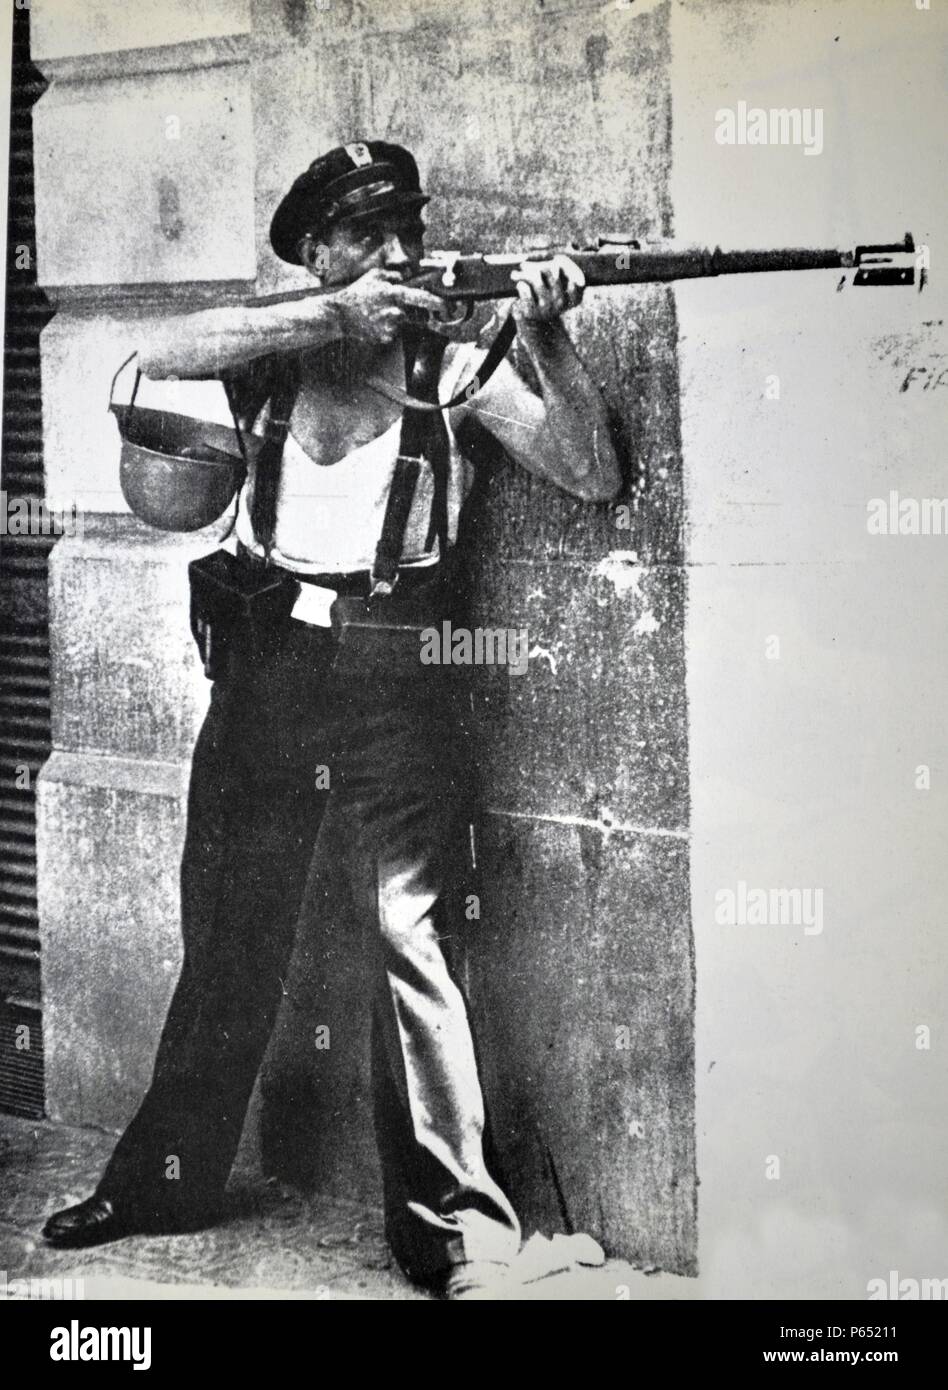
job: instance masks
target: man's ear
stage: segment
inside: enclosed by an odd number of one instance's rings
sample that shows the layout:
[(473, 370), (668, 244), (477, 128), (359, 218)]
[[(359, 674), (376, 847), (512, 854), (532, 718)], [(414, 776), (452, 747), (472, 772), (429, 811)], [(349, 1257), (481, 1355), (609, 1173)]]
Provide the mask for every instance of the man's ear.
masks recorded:
[(318, 240), (312, 233), (306, 233), (299, 243), (299, 254), (302, 262), (317, 281), (322, 285), (324, 275), (329, 263), (329, 256), (328, 249), (323, 241)]

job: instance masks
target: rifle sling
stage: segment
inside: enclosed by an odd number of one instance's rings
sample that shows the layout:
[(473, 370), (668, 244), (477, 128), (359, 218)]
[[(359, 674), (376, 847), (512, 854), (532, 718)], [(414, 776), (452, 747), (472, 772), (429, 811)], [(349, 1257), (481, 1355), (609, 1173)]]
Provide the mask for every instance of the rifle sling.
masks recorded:
[(472, 399), (491, 377), (507, 353), (516, 335), (516, 321), (513, 316), (508, 314), (476, 373), (446, 402), (422, 399), (379, 379), (371, 379), (366, 383), (370, 388), (406, 409), (426, 412), (445, 411)]
[[(444, 418), (433, 419), (430, 412), (440, 410), (437, 401), (437, 389), (446, 340), (436, 334), (414, 331), (405, 335), (406, 392), (398, 394), (408, 403), (403, 413), (398, 454), (372, 570), (372, 595), (384, 596), (391, 593), (397, 581), (404, 540), (422, 462), (432, 467), (433, 481), (432, 514), (426, 543), (429, 547), (438, 538), (440, 557), (444, 559), (447, 546), (447, 496), (450, 455)], [(416, 401), (426, 408), (420, 414)]]
[(284, 449), (289, 430), (289, 423), (301, 384), (300, 362), (298, 356), (280, 356), (275, 384), (264, 429), (264, 440), (257, 457), (251, 513), (251, 526), (254, 536), (263, 547), (268, 561), (273, 546), (279, 485)]

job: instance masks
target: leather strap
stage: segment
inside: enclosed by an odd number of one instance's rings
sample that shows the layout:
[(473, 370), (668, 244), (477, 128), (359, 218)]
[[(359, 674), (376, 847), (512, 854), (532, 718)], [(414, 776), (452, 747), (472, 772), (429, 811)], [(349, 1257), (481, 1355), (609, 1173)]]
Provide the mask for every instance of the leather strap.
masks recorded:
[(255, 468), (251, 523), (254, 536), (263, 547), (268, 561), (273, 546), (280, 475), (284, 448), (289, 431), (289, 423), (301, 383), (299, 358), (293, 354), (278, 358), (277, 382), (271, 398), (268, 416), (265, 426), (263, 443), (258, 454)]
[(508, 314), (476, 373), (447, 402), (440, 402), (436, 396), (427, 400), (396, 387), (380, 379), (371, 379), (366, 383), (370, 388), (403, 408), (427, 413), (447, 410), (472, 399), (491, 377), (507, 353), (516, 335), (516, 320), (512, 314)]
[[(405, 336), (406, 393), (401, 393), (409, 403), (403, 414), (398, 455), (372, 571), (371, 596), (380, 597), (391, 594), (397, 582), (406, 529), (422, 464), (430, 465), (433, 475), (433, 499), (427, 546), (438, 540), (441, 559), (445, 557), (447, 544), (447, 496), (450, 453), (446, 427), (441, 413), (433, 417), (430, 411), (440, 412), (437, 397), (440, 368), (447, 342), (442, 336), (422, 330), (410, 329)], [(414, 404), (417, 399), (426, 407), (422, 414)]]

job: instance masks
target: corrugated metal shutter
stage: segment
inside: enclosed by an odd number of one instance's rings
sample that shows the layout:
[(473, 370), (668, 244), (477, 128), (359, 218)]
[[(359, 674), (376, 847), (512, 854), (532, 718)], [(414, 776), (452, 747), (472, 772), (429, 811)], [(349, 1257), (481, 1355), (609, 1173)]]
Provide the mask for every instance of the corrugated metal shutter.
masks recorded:
[[(0, 1109), (30, 1117), (41, 1117), (44, 1109), (39, 943), (36, 890), (35, 779), (50, 750), (49, 650), (47, 616), (47, 566), (53, 535), (0, 535)], [(47, 85), (29, 60), (29, 9), (13, 8), (13, 67), (4, 368), (2, 483), (9, 518), (12, 499), (27, 499), (35, 507), (44, 495), (38, 335), (51, 315), (44, 295), (36, 286), (33, 176), (32, 107)]]

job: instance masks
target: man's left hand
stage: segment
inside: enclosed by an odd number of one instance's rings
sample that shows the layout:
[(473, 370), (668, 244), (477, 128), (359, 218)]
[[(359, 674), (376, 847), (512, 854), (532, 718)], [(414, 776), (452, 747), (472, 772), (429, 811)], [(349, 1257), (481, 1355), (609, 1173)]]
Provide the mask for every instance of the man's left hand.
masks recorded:
[(547, 322), (556, 319), (568, 309), (575, 307), (582, 301), (585, 285), (585, 278), (578, 265), (567, 256), (559, 254), (546, 261), (527, 261), (511, 273), (511, 278), (516, 282), (518, 299), (513, 308), (513, 315), (520, 321)]

